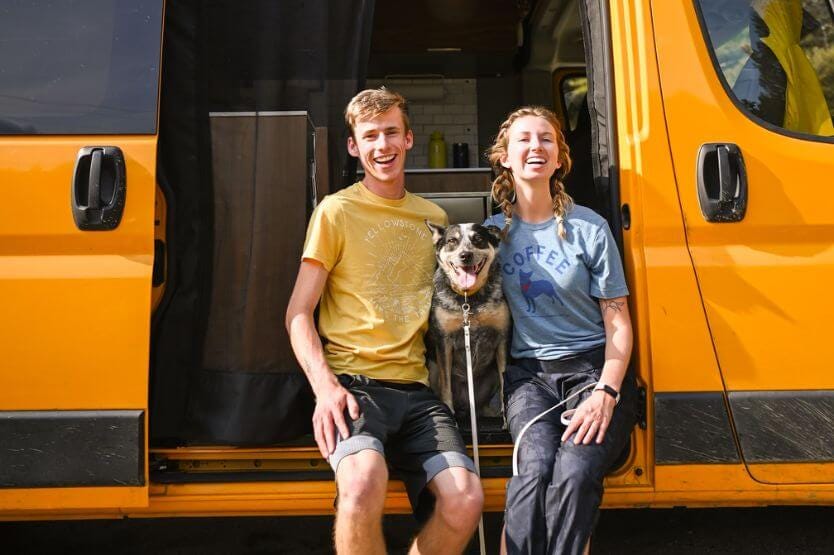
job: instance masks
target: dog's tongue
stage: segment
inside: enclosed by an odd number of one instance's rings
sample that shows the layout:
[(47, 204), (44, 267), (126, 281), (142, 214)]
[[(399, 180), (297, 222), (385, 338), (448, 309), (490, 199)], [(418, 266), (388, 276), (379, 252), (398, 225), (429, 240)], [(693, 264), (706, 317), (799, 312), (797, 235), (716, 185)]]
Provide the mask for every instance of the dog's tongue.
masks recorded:
[(475, 284), (477, 276), (474, 265), (469, 267), (460, 267), (456, 268), (456, 276), (459, 287), (464, 290), (470, 289)]

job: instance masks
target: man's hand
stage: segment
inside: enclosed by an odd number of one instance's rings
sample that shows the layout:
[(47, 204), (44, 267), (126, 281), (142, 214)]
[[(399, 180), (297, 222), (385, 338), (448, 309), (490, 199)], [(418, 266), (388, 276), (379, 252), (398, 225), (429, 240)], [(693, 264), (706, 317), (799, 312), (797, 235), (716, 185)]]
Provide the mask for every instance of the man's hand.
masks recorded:
[(589, 444), (595, 439), (598, 444), (602, 442), (611, 420), (616, 402), (610, 395), (600, 390), (595, 390), (589, 397), (578, 406), (570, 422), (561, 438), (563, 443), (575, 432), (574, 444), (582, 443)]
[(336, 446), (336, 439), (335, 434), (337, 430), (343, 439), (349, 438), (350, 433), (343, 414), (347, 407), (350, 417), (355, 421), (360, 415), (359, 405), (354, 396), (338, 383), (326, 387), (316, 396), (316, 405), (312, 419), (314, 435), (322, 456), (326, 459), (332, 454)]

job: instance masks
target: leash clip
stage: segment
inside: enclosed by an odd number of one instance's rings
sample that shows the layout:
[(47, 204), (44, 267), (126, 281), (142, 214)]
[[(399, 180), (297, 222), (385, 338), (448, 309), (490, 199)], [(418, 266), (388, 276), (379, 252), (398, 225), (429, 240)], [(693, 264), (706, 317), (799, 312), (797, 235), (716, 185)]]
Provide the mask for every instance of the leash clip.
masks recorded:
[(464, 291), (464, 301), (461, 305), (463, 316), (463, 324), (468, 327), (470, 324), (470, 318), (471, 308), (468, 302), (468, 295)]

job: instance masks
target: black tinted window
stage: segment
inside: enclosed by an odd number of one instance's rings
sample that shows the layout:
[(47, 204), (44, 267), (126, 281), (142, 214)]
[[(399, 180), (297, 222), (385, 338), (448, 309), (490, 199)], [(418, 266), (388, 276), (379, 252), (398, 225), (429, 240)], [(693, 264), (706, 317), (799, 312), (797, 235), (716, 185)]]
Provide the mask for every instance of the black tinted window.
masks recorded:
[(732, 94), (745, 110), (768, 123), (793, 132), (826, 137), (834, 136), (834, 14), (829, 0), (697, 0), (714, 56), (718, 63), (721, 75)]
[(162, 12), (162, 1), (62, 0), (11, 0), (0, 3), (0, 134), (134, 134), (155, 132)]

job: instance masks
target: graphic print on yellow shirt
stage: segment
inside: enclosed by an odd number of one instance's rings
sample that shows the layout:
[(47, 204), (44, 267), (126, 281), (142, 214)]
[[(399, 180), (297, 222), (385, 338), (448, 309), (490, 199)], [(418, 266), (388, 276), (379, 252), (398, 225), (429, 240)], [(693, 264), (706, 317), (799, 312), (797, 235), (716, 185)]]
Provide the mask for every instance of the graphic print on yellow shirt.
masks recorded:
[(325, 354), (329, 365), (335, 373), (362, 374), (373, 379), (428, 383), (423, 336), (426, 330), (432, 292), (432, 278), (435, 266), (434, 247), (425, 220), (444, 225), (448, 222), (446, 215), (437, 205), (409, 193), (402, 199), (394, 200), (378, 197), (360, 182), (324, 199), (314, 212), (308, 227), (303, 258), (318, 260), (329, 272), (319, 309), (319, 333), (323, 337)]

